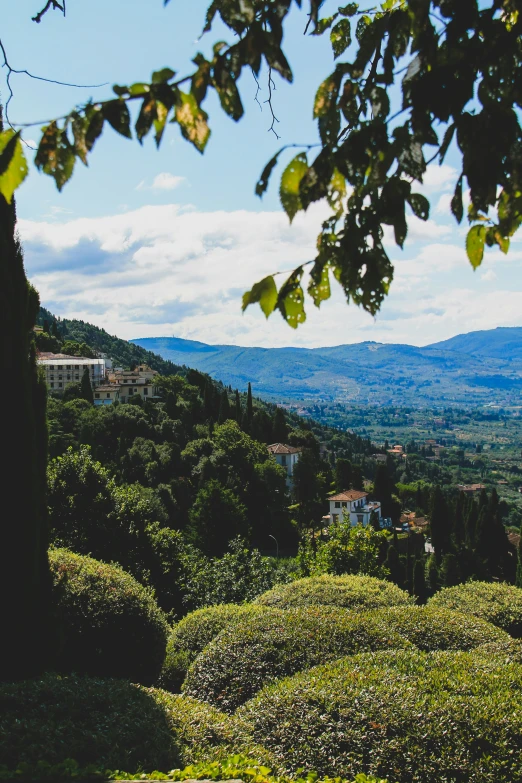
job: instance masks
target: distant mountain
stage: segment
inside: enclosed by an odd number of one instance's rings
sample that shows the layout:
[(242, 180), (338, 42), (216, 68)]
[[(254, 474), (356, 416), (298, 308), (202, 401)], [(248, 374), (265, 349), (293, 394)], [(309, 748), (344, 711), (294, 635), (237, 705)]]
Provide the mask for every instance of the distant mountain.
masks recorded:
[(433, 349), (455, 351), (470, 355), (511, 360), (516, 359), (522, 359), (522, 327), (499, 327), (493, 330), (477, 331), (459, 335), (444, 341), (428, 346)]
[(306, 401), (335, 400), (347, 402), (420, 406), (431, 405), (473, 405), (490, 402), (513, 404), (522, 402), (522, 328), (514, 327), (460, 335), (449, 340), (421, 348), (409, 345), (368, 342), (315, 349), (293, 348), (249, 348), (227, 345), (214, 345), (172, 337), (136, 339), (132, 342), (177, 364), (182, 364), (206, 372), (228, 384), (241, 389), (250, 381), (258, 394), (277, 401)]

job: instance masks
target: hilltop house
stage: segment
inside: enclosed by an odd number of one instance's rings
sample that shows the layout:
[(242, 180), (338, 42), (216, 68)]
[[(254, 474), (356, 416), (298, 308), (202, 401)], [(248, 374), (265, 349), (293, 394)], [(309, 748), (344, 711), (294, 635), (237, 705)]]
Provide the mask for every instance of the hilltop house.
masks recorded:
[(382, 517), (381, 508), (381, 503), (378, 501), (367, 501), (368, 493), (357, 490), (347, 490), (340, 493), (328, 497), (329, 507), (329, 514), (323, 519), (328, 523), (341, 521), (344, 511), (348, 516), (353, 527), (359, 523), (366, 527), (371, 522), (372, 514), (376, 514), (380, 528), (391, 528), (392, 524), (391, 519)]
[(105, 378), (106, 372), (106, 364), (105, 359), (101, 358), (96, 359), (83, 357), (71, 356), (64, 354), (56, 354), (49, 352), (40, 352), (37, 359), (38, 365), (43, 368), (47, 387), (52, 391), (62, 393), (68, 383), (81, 382), (85, 366), (89, 371), (90, 380), (93, 386), (99, 385)]
[(143, 400), (157, 398), (157, 388), (154, 383), (154, 378), (159, 374), (146, 365), (139, 365), (135, 370), (127, 371), (115, 369), (108, 372), (108, 385), (101, 386), (94, 388), (94, 405), (111, 404), (116, 400), (125, 403), (135, 395), (141, 396)]
[(293, 472), (296, 465), (302, 452), (300, 448), (290, 446), (280, 443), (276, 443), (268, 446), (268, 451), (276, 460), (278, 464), (285, 468), (287, 475), (287, 487), (291, 488), (293, 481)]

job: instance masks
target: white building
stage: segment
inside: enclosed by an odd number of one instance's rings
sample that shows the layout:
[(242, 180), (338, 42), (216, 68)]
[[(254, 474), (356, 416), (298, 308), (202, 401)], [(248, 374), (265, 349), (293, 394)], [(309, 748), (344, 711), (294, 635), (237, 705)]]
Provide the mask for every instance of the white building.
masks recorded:
[(38, 355), (38, 365), (43, 368), (47, 385), (50, 390), (61, 393), (69, 383), (81, 382), (85, 366), (88, 370), (92, 386), (96, 386), (105, 380), (106, 370), (106, 364), (105, 359), (70, 356), (63, 354), (56, 354), (45, 352)]
[(381, 503), (378, 501), (367, 502), (368, 493), (356, 490), (348, 490), (329, 497), (329, 515), (325, 520), (329, 522), (338, 522), (342, 520), (343, 512), (347, 514), (353, 527), (358, 524), (366, 526), (371, 522), (372, 513), (376, 514), (381, 528), (391, 527), (391, 520), (387, 518), (382, 518), (381, 507)]
[(287, 486), (290, 487), (292, 485), (294, 468), (297, 463), (302, 452), (300, 448), (290, 446), (280, 443), (276, 443), (268, 446), (268, 451), (276, 460), (278, 464), (285, 468), (287, 475)]

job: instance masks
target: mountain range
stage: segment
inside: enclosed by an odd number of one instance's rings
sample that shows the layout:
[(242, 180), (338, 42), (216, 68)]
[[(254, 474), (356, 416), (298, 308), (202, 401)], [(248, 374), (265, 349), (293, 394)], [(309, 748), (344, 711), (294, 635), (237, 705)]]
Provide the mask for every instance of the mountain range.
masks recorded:
[(346, 403), (427, 406), (494, 404), (510, 405), (522, 403), (522, 327), (500, 327), (496, 329), (461, 334), (444, 341), (421, 347), (402, 344), (389, 344), (366, 342), (321, 348), (268, 348), (215, 345), (173, 337), (143, 338), (130, 341), (176, 364), (191, 367), (207, 373), (233, 387), (243, 390), (250, 381), (256, 394), (280, 402), (305, 402), (336, 401)]

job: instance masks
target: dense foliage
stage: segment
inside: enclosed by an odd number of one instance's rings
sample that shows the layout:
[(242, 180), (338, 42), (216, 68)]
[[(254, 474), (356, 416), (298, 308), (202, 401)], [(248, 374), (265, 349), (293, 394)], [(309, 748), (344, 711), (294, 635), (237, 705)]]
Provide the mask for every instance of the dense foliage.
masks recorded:
[(490, 623), (503, 629), (516, 638), (522, 638), (522, 589), (507, 584), (499, 583), (470, 582), (442, 590), (429, 600), (429, 605), (434, 607), (451, 609), (486, 620)]
[[(237, 727), (233, 720), (209, 706), (181, 696), (174, 696), (163, 691), (143, 688), (121, 680), (101, 679), (72, 675), (64, 677), (48, 674), (40, 679), (0, 685), (0, 760), (11, 771), (23, 763), (34, 767), (39, 762), (58, 764), (71, 757), (82, 767), (92, 765), (97, 769), (157, 769), (165, 771), (191, 763), (201, 757), (211, 760), (219, 748), (227, 754), (243, 749), (249, 733)], [(259, 754), (256, 760), (265, 761)], [(252, 757), (256, 757), (252, 744)]]
[(155, 682), (163, 664), (168, 634), (166, 618), (155, 602), (153, 594), (122, 569), (63, 549), (50, 550), (50, 561), (53, 580), (53, 605), (60, 631), (60, 641), (55, 663), (60, 671), (82, 673), (98, 676), (120, 677), (147, 684)]
[(178, 692), (181, 688), (189, 667), (202, 650), (227, 626), (240, 622), (249, 617), (263, 613), (265, 608), (254, 605), (222, 604), (196, 610), (188, 614), (174, 626), (168, 640), (165, 659), (158, 683), (161, 687), (172, 692)]
[(285, 609), (297, 607), (316, 605), (335, 606), (360, 611), (394, 605), (409, 605), (413, 602), (406, 593), (390, 583), (373, 577), (361, 576), (341, 576), (323, 575), (318, 577), (310, 577), (294, 581), (284, 585), (277, 586), (257, 599), (257, 603), (262, 605)]
[(199, 655), (189, 669), (183, 688), (184, 693), (211, 704), (227, 712), (232, 712), (270, 682), (347, 654), (357, 652), (408, 647), (409, 643), (384, 620), (365, 614), (350, 613), (339, 608), (310, 606), (292, 610), (268, 609), (258, 614), (247, 614), (236, 623), (228, 625)]
[(255, 729), (254, 733), (287, 771), (302, 767), (315, 768), (319, 773), (347, 777), (359, 771), (385, 776), (399, 783), (432, 783), (439, 780), (453, 781), (509, 783), (522, 777), (522, 714), (519, 707), (522, 690), (522, 666), (504, 661), (506, 657), (459, 652), (423, 653), (404, 651), (358, 655), (307, 671), (269, 686), (238, 711), (238, 716)]

